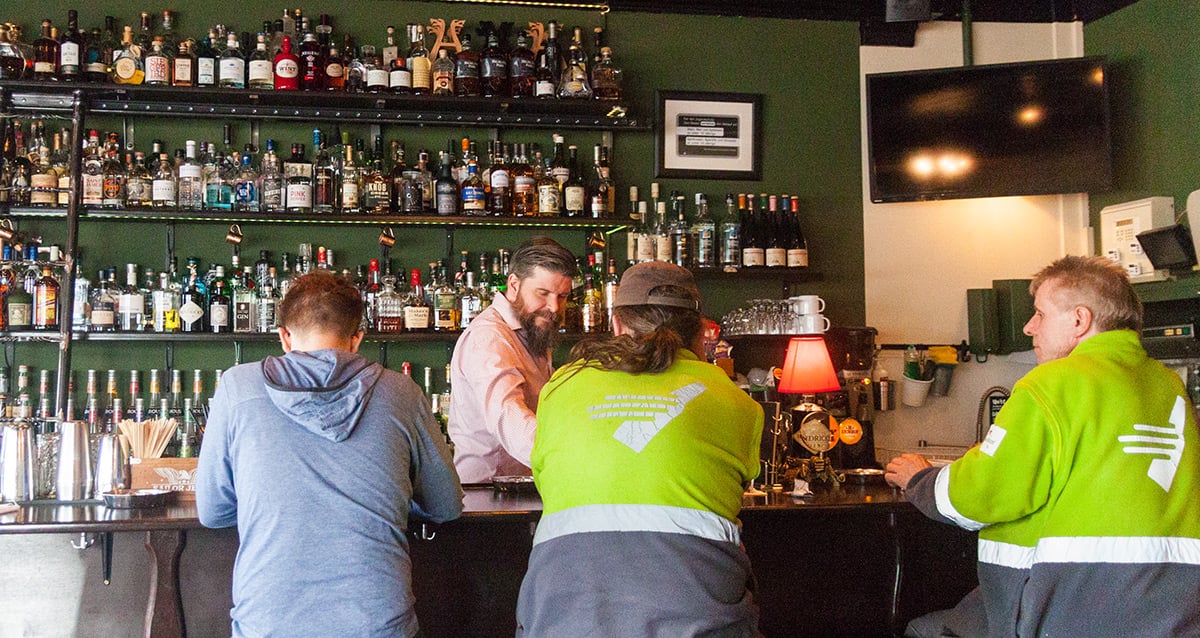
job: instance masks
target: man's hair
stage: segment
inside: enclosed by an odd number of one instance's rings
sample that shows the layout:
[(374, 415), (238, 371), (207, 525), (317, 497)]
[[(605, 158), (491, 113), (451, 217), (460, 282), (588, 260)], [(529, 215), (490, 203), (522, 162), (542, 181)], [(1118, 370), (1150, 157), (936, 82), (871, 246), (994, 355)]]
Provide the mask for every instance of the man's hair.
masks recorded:
[[(607, 335), (581, 340), (570, 352), (570, 362), (582, 361), (606, 370), (615, 370), (634, 373), (660, 373), (670, 367), (675, 360), (679, 350), (693, 344), (703, 329), (701, 314), (696, 310), (664, 305), (637, 305), (615, 307), (614, 314), (628, 330), (628, 334), (619, 336)], [(688, 292), (686, 288), (674, 286), (662, 286), (658, 291), (669, 295), (682, 296)]]
[(351, 337), (360, 329), (363, 313), (363, 302), (357, 289), (351, 282), (342, 277), (325, 271), (316, 270), (295, 279), (279, 304), (278, 313), (279, 325), (291, 331), (320, 332), (344, 338)]
[(518, 247), (511, 258), (509, 272), (516, 275), (518, 279), (523, 280), (532, 275), (535, 268), (539, 268), (568, 277), (573, 277), (577, 271), (576, 259), (572, 253), (556, 241), (546, 236), (535, 236)]
[(1071, 305), (1088, 307), (1091, 311), (1098, 331), (1128, 329), (1140, 332), (1143, 320), (1143, 307), (1125, 272), (1118, 264), (1099, 256), (1068, 256), (1057, 260), (1041, 270), (1031, 282), (1030, 293), (1034, 296), (1043, 284), (1052, 281), (1056, 283)]

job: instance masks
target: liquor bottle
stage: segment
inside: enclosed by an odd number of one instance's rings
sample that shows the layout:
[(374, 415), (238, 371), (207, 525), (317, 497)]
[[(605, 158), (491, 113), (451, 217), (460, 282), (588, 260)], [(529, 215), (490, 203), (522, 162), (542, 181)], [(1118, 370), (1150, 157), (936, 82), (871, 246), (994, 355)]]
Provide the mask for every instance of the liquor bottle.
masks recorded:
[(486, 195), (483, 181), (479, 175), (477, 163), (471, 162), (468, 166), (468, 176), (461, 186), (461, 210), (463, 215), (487, 215), (486, 200)]
[(725, 272), (735, 272), (741, 264), (741, 228), (737, 214), (736, 206), (733, 194), (726, 194), (726, 200), (727, 212), (725, 218), (720, 227), (720, 265)]
[(544, 46), (537, 59), (535, 75), (535, 96), (544, 99), (556, 98), (561, 70), (561, 61), (559, 57), (557, 38), (558, 24), (554, 21), (550, 21), (547, 26), (547, 35)]
[(341, 170), (341, 189), (340, 210), (347, 214), (355, 214), (359, 212), (359, 206), (360, 174), (359, 167), (355, 164), (353, 147), (346, 145)]
[(192, 140), (185, 140), (185, 159), (178, 165), (177, 172), (178, 176), (176, 189), (177, 203), (180, 208), (186, 210), (198, 210), (203, 206), (204, 190), (202, 167), (197, 160), (196, 153), (196, 142)]
[(400, 332), (403, 328), (404, 304), (404, 298), (395, 290), (396, 278), (391, 275), (382, 276), (381, 288), (375, 300), (375, 319), (374, 330), (381, 333), (389, 333)]
[[(258, 297), (256, 303), (256, 331), (260, 333), (268, 333), (275, 332), (278, 327), (277, 312), (279, 297), (275, 289), (272, 278), (258, 288)], [(275, 272), (273, 267), (270, 272)]]
[(393, 61), (399, 57), (399, 49), (395, 42), (395, 27), (389, 24), (386, 28), (385, 46), (380, 49), (380, 54), (382, 63), (385, 69), (391, 69)]
[(220, 54), (218, 73), (219, 71), (218, 85), (223, 88), (243, 89), (246, 84), (246, 63), (237, 38), (236, 34), (230, 32), (227, 37), (225, 50)]
[[(157, 333), (171, 333), (180, 331), (179, 307), (180, 303), (180, 290), (174, 286), (169, 273), (163, 272), (158, 275), (158, 286), (151, 292), (152, 318), (152, 330)], [(157, 400), (152, 400), (150, 405), (157, 408)]]
[(487, 208), (491, 215), (500, 216), (509, 216), (513, 215), (512, 176), (510, 171), (509, 146), (496, 141), (493, 145), (497, 148), (488, 176)]
[(459, 326), (459, 311), (457, 294), (452, 284), (446, 280), (444, 267), (439, 263), (430, 263), (431, 274), (430, 295), (433, 301), (432, 306), (432, 330), (441, 332), (458, 330)]
[(240, 169), (234, 182), (233, 193), (233, 210), (247, 212), (258, 212), (260, 208), (259, 193), (259, 177), (251, 163), (251, 156), (248, 152), (241, 155)]
[(592, 272), (585, 272), (584, 277), (585, 282), (582, 300), (580, 306), (582, 332), (591, 334), (605, 331), (603, 299), (602, 293), (595, 287)]
[(58, 197), (56, 192), (59, 182), (59, 168), (51, 161), (52, 149), (45, 141), (44, 132), (44, 123), (38, 121), (31, 124), (31, 136), (33, 140), (26, 151), (31, 163), (29, 182), (29, 205), (36, 207), (55, 207), (58, 203)]
[(174, 168), (169, 156), (165, 153), (159, 153), (158, 162), (151, 183), (151, 193), (152, 205), (157, 208), (173, 208), (177, 206), (177, 183)]
[(557, 180), (560, 190), (563, 188), (570, 174), (570, 169), (564, 147), (564, 139), (562, 135), (556, 133), (552, 135), (553, 147), (553, 155), (549, 165), (549, 173)]
[(537, 216), (557, 216), (561, 214), (562, 194), (558, 181), (551, 173), (548, 166), (544, 164), (540, 152), (535, 152), (533, 166), (535, 173), (535, 180), (537, 195)]
[(90, 297), (89, 332), (114, 332), (116, 324), (116, 297), (111, 282), (108, 278), (105, 270), (100, 270), (97, 277), (97, 285), (91, 292)]
[(391, 178), (384, 170), (382, 139), (382, 135), (376, 135), (374, 141), (374, 149), (369, 166), (364, 166), (362, 174), (362, 190), (360, 195), (363, 212), (378, 215), (386, 215), (391, 213), (392, 207)]
[(152, 205), (152, 180), (144, 161), (144, 155), (140, 152), (135, 153), (134, 162), (128, 173), (118, 158), (115, 134), (110, 134), (106, 149), (103, 167), (102, 198), (101, 204), (104, 208), (115, 209), (124, 206), (132, 208), (148, 207)]
[[(319, 213), (331, 213), (338, 209), (341, 204), (339, 192), (340, 181), (339, 172), (340, 159), (336, 151), (331, 149), (324, 135), (318, 129), (314, 129), (313, 136), (313, 142), (316, 154), (313, 164), (308, 168), (312, 175), (312, 211)], [(348, 132), (343, 132), (344, 139), (348, 136)]]
[(32, 303), (32, 326), (34, 330), (54, 331), (59, 329), (59, 316), (58, 309), (60, 285), (49, 265), (42, 265), (41, 270), (41, 277), (37, 279), (34, 288)]
[(786, 228), (783, 224), (783, 220), (778, 209), (778, 199), (772, 195), (769, 199), (770, 203), (762, 227), (766, 232), (766, 236), (764, 255), (765, 267), (787, 267)]
[(213, 44), (216, 40), (216, 33), (210, 30), (207, 36), (202, 39), (197, 46), (195, 53), (196, 57), (196, 76), (195, 85), (199, 87), (212, 87), (217, 85), (217, 53), (214, 48)]
[(392, 140), (391, 144), (390, 153), (392, 160), (391, 168), (387, 175), (389, 182), (388, 188), (391, 200), (389, 210), (395, 213), (403, 213), (406, 195), (405, 191), (411, 187), (410, 179), (411, 171), (407, 165), (403, 143), (398, 140)]
[[(204, 332), (206, 329), (207, 305), (205, 288), (198, 271), (199, 263), (199, 257), (188, 257), (186, 278), (181, 291), (179, 312), (181, 332), (192, 333)], [(93, 317), (96, 311), (93, 307)]]
[(799, 198), (792, 198), (790, 204), (790, 213), (789, 218), (790, 230), (787, 248), (787, 266), (794, 268), (808, 267), (809, 263), (808, 247), (799, 218)]
[(604, 279), (603, 288), (603, 304), (605, 312), (605, 319), (608, 330), (612, 330), (615, 305), (617, 291), (619, 288), (620, 277), (617, 273), (615, 259), (609, 258), (607, 268), (607, 274)]
[(145, 307), (145, 300), (137, 286), (138, 265), (130, 263), (126, 265), (126, 283), (120, 290), (116, 301), (117, 315), (117, 330), (124, 332), (138, 332), (142, 331), (145, 321), (144, 311)]
[[(103, 36), (99, 28), (93, 28), (86, 41), (82, 55), (82, 62), (84, 69), (84, 79), (90, 83), (103, 83), (108, 81), (109, 73), (109, 65), (114, 58), (113, 51), (108, 41), (115, 36), (113, 31), (115, 20), (112, 16), (105, 16), (106, 28)], [(4, 71), (0, 67), (0, 77), (4, 77)]]
[(419, 95), (426, 95), (432, 91), (431, 74), (431, 61), (425, 43), (425, 31), (423, 25), (415, 24), (410, 24), (407, 29), (410, 42), (410, 46), (407, 56), (407, 63), (412, 75), (412, 93)]
[[(388, 91), (395, 94), (412, 94), (412, 72), (408, 65), (408, 58), (404, 55), (399, 55), (398, 47), (393, 47), (393, 27), (388, 26), (388, 47), (385, 47), (385, 52), (383, 57), (388, 74)], [(388, 52), (392, 49), (396, 49), (393, 53)]]
[(739, 195), (739, 207), (742, 211), (741, 220), (742, 225), (741, 230), (742, 266), (749, 268), (765, 266), (765, 249), (760, 231), (760, 221), (751, 207), (753, 199), (752, 195), (746, 198), (746, 208), (742, 209), (742, 199)]
[(563, 213), (569, 217), (582, 217), (586, 215), (586, 209), (588, 200), (586, 187), (579, 167), (577, 146), (571, 145), (568, 149), (568, 175), (563, 185)]
[(641, 219), (638, 209), (638, 198), (639, 194), (637, 186), (629, 186), (629, 221), (627, 225), (626, 240), (626, 257), (627, 265), (631, 265), (638, 262), (637, 250), (638, 250), (638, 238), (641, 228)]
[[(12, 331), (27, 330), (31, 327), (33, 318), (33, 298), (16, 279), (16, 275), (14, 271), (11, 276), (5, 273), (5, 277), (11, 277), (12, 284), (7, 285), (8, 290), (3, 299), (4, 305), (4, 314), (7, 319), (7, 329)], [(10, 247), (6, 246), (4, 250), (8, 251)]]
[(666, 201), (657, 201), (655, 210), (653, 235), (655, 248), (654, 261), (673, 262), (673, 244), (670, 233), (671, 224), (667, 216)]
[(455, 63), (448, 55), (448, 49), (443, 48), (438, 50), (438, 55), (431, 65), (432, 94), (438, 96), (451, 96), (455, 95), (454, 81)]
[(208, 313), (210, 331), (214, 333), (225, 333), (231, 331), (230, 307), (232, 302), (225, 288), (223, 267), (218, 266), (218, 277), (215, 281), (213, 290), (208, 301)]
[(255, 47), (251, 53), (247, 63), (248, 87), (255, 90), (273, 90), (275, 86), (275, 64), (274, 57), (268, 51), (266, 34), (260, 32), (256, 37)]
[(616, 67), (612, 59), (612, 51), (610, 47), (601, 47), (600, 52), (600, 58), (592, 70), (592, 88), (596, 99), (616, 101), (622, 99), (622, 88), (623, 74), (622, 70)]
[(257, 331), (258, 321), (258, 293), (251, 285), (253, 281), (249, 266), (244, 266), (240, 273), (234, 273), (232, 280), (231, 291), (232, 333), (252, 333)]
[(419, 269), (413, 268), (410, 275), (410, 289), (404, 300), (403, 317), (403, 327), (406, 332), (424, 332), (430, 329), (431, 320), (430, 306), (426, 300), (421, 282)]
[(111, 79), (112, 83), (138, 85), (143, 83), (145, 75), (142, 57), (140, 51), (133, 42), (132, 26), (126, 25), (123, 30), (122, 47), (115, 57), (112, 66)]
[[(275, 139), (268, 139), (266, 143), (266, 152), (264, 152), (262, 166), (263, 174), (260, 178), (259, 198), (262, 199), (263, 212), (283, 212), (283, 191), (284, 187), (283, 178), (283, 172), (280, 168), (280, 156), (275, 154)], [(182, 176), (184, 169), (181, 164), (180, 170), (180, 187), (182, 187)]]
[(609, 164), (607, 147), (598, 144), (594, 145), (594, 160), (593, 169), (595, 177), (595, 184), (591, 192), (590, 205), (590, 215), (594, 218), (609, 218), (615, 215), (615, 208), (616, 188), (611, 176)]
[(436, 202), (435, 206), (437, 215), (458, 215), (459, 195), (459, 188), (457, 180), (453, 176), (451, 159), (448, 153), (443, 153), (438, 176), (435, 184)]
[[(286, 181), (286, 194), (285, 201), (287, 211), (297, 213), (313, 213), (313, 165), (304, 161), (304, 144), (292, 143), (292, 155), (285, 167)], [(320, 139), (320, 131), (314, 131), (315, 141)]]
[(481, 54), (480, 66), (481, 94), (486, 97), (511, 97), (511, 90), (508, 75), (508, 60), (500, 45), (499, 37), (492, 23), (484, 20), (481, 24), (486, 40), (486, 45)]
[(717, 263), (716, 243), (716, 226), (709, 213), (706, 197), (701, 193), (695, 193), (696, 217), (690, 230), (694, 240), (695, 267), (702, 269), (710, 269), (716, 267)]
[(525, 143), (517, 143), (515, 154), (507, 163), (507, 169), (512, 187), (511, 208), (512, 214), (518, 216), (533, 216), (537, 214), (538, 210), (537, 182), (534, 171), (527, 158), (527, 147)]
[(345, 90), (346, 82), (346, 64), (336, 45), (330, 45), (324, 58), (325, 62), (325, 87), (326, 91), (341, 92)]
[(480, 63), (480, 54), (471, 48), (471, 39), (469, 34), (464, 33), (460, 36), (462, 49), (455, 55), (454, 64), (454, 95), (462, 97), (476, 97), (481, 94)]
[(142, 11), (140, 15), (140, 28), (134, 36), (134, 44), (143, 58), (145, 54), (150, 48), (153, 37), (152, 22), (152, 16), (147, 12)]
[(51, 81), (58, 80), (58, 69), (60, 58), (60, 44), (52, 36), (50, 19), (44, 19), (41, 23), (41, 36), (33, 41), (34, 54), (33, 79), (43, 81)]
[(527, 98), (535, 96), (536, 80), (535, 55), (529, 47), (529, 39), (526, 31), (520, 29), (516, 37), (516, 45), (509, 54), (508, 67), (510, 90), (510, 96), (514, 98)]
[(314, 32), (308, 32), (303, 35), (303, 39), (298, 48), (298, 68), (299, 88), (308, 91), (318, 91), (324, 89), (325, 66), (323, 58), (324, 52)]
[(574, 26), (573, 35), (566, 57), (566, 66), (559, 78), (557, 94), (559, 98), (582, 99), (592, 99), (592, 93), (588, 68), (588, 61), (582, 45), (582, 29)]
[(388, 69), (382, 66), (381, 60), (377, 55), (374, 45), (362, 45), (360, 54), (364, 67), (366, 91), (372, 93), (382, 93), (388, 90), (390, 78)]
[(178, 44), (177, 51), (172, 64), (172, 86), (183, 87), (191, 87), (197, 83), (196, 70), (197, 59), (193, 49), (193, 44), (189, 39)]
[(71, 82), (83, 80), (83, 68), (81, 64), (81, 59), (83, 52), (83, 39), (78, 27), (78, 19), (77, 10), (68, 10), (68, 23), (66, 32), (62, 34), (59, 44), (58, 75), (59, 80)]
[(174, 52), (165, 50), (161, 39), (156, 37), (145, 54), (143, 61), (145, 75), (143, 84), (154, 86), (169, 86), (171, 82), (172, 61), (170, 54)]

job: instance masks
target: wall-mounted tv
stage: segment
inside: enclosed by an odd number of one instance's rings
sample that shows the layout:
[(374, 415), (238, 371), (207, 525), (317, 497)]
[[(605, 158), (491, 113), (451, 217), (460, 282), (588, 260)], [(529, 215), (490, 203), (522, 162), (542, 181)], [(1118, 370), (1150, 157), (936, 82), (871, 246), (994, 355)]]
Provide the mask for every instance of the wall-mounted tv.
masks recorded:
[(1073, 193), (1107, 189), (1111, 186), (1112, 170), (1107, 67), (1104, 58), (1090, 57), (866, 75), (866, 89), (871, 200), (876, 203), (1001, 196)]

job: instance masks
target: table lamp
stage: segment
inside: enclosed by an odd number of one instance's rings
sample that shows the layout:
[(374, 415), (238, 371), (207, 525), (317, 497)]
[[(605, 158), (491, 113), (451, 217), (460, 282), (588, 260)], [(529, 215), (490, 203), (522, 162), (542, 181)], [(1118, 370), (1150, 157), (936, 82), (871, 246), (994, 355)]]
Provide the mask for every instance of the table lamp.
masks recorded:
[(840, 482), (841, 478), (833, 470), (824, 455), (833, 445), (834, 436), (828, 422), (828, 413), (814, 402), (816, 393), (840, 390), (840, 382), (834, 369), (823, 335), (803, 335), (790, 338), (778, 390), (782, 394), (802, 394), (801, 403), (793, 409), (793, 439), (815, 456), (802, 461), (800, 475), (805, 479)]

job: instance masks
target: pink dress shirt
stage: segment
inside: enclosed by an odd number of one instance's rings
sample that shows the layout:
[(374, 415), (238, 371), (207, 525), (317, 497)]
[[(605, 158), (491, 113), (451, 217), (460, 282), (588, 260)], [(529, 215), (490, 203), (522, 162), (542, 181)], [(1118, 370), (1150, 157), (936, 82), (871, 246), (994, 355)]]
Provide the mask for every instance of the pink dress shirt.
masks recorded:
[(454, 462), (462, 483), (489, 482), (494, 476), (530, 475), (530, 460), (536, 429), (536, 411), (539, 393), (551, 375), (550, 353), (530, 354), (521, 338), (521, 326), (512, 304), (502, 295), (496, 295), (490, 307), (473, 319), (458, 340), (451, 361), (452, 396), (447, 429), (454, 446)]

